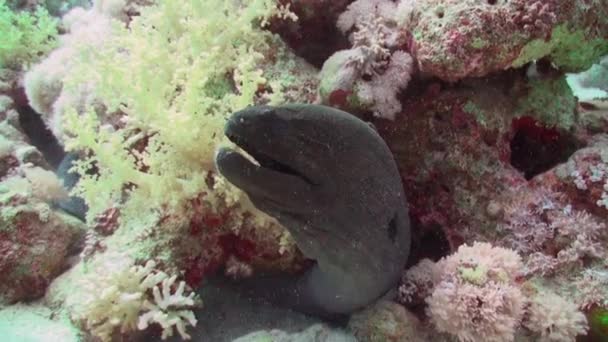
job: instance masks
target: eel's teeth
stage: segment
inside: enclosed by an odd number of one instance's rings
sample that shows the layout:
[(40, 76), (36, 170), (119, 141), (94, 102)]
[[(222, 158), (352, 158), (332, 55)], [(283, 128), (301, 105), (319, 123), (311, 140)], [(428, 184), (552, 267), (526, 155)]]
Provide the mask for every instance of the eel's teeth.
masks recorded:
[(257, 159), (250, 154), (244, 149), (240, 147), (236, 146), (235, 145), (235, 150), (239, 153), (243, 155), (244, 157), (255, 165), (259, 167), (261, 165)]

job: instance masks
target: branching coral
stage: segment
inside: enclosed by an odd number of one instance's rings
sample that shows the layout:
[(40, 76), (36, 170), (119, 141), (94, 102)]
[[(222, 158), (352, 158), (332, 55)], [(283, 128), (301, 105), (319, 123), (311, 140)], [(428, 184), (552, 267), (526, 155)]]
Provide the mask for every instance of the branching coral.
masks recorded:
[(169, 278), (163, 279), (161, 285), (154, 286), (153, 291), (153, 301), (145, 300), (143, 305), (147, 312), (140, 316), (138, 324), (138, 329), (145, 330), (150, 323), (157, 323), (162, 327), (163, 331), (161, 338), (163, 339), (173, 335), (173, 325), (183, 339), (189, 339), (190, 337), (186, 332), (186, 324), (190, 324), (191, 326), (195, 326), (197, 322), (193, 312), (189, 309), (195, 304), (194, 297), (194, 293), (184, 297), (185, 286), (185, 282), (181, 281), (174, 293), (172, 290), (177, 277), (175, 275)]
[(41, 114), (45, 122), (59, 140), (63, 140), (62, 117), (67, 108), (74, 108), (79, 111), (83, 111), (88, 107), (93, 107), (102, 111), (103, 107), (94, 94), (95, 86), (92, 80), (87, 80), (71, 86), (67, 85), (68, 79), (78, 64), (81, 56), (80, 50), (93, 49), (102, 49), (107, 43), (111, 35), (112, 17), (106, 15), (98, 10), (100, 6), (96, 6), (88, 11), (78, 7), (66, 14), (62, 19), (62, 25), (66, 33), (59, 37), (60, 46), (49, 54), (49, 56), (33, 67), (27, 72), (24, 78), (24, 84), (29, 103), (37, 112)]
[(110, 341), (113, 333), (119, 332), (124, 333), (138, 329), (142, 330), (147, 328), (150, 323), (157, 323), (163, 328), (163, 338), (173, 335), (173, 326), (184, 339), (190, 338), (185, 329), (187, 324), (195, 326), (197, 322), (191, 310), (195, 304), (194, 292), (185, 296), (185, 284), (182, 280), (174, 291), (176, 276), (170, 277), (165, 273), (156, 269), (156, 262), (148, 261), (144, 266), (134, 265), (133, 260), (123, 255), (116, 253), (98, 255), (88, 266), (89, 270), (79, 282), (83, 288), (84, 298), (70, 297), (71, 304), (75, 309), (75, 318), (85, 321), (87, 329), (95, 336), (104, 341)]
[(512, 341), (520, 320), (523, 314), (524, 298), (518, 288), (512, 285), (508, 285), (491, 282), (482, 287), (459, 281), (453, 282), (442, 282), (436, 288), (433, 294), (428, 300), (432, 320), (438, 331), (450, 333), (458, 337), (459, 341)]
[(401, 110), (401, 105), (396, 96), (398, 92), (406, 87), (409, 82), (411, 76), (413, 65), (413, 60), (411, 56), (403, 51), (396, 51), (391, 55), (389, 64), (383, 74), (374, 76), (370, 81), (357, 83), (360, 102), (371, 105), (376, 115), (388, 118), (394, 118), (394, 114)]
[(432, 292), (435, 285), (439, 280), (439, 276), (441, 275), (441, 271), (438, 265), (429, 259), (423, 259), (417, 264), (407, 270), (404, 274), (402, 280), (402, 284), (399, 288), (399, 301), (407, 305), (413, 305), (422, 303)]
[[(597, 222), (588, 212), (580, 212), (566, 214), (553, 220), (552, 225), (557, 233), (555, 240), (556, 246), (561, 247), (557, 255), (557, 259), (561, 263), (571, 264), (577, 262), (582, 262), (583, 258), (599, 259), (603, 259), (608, 256), (608, 252), (603, 241), (608, 237), (608, 228), (604, 222)], [(566, 246), (560, 246), (560, 242)]]

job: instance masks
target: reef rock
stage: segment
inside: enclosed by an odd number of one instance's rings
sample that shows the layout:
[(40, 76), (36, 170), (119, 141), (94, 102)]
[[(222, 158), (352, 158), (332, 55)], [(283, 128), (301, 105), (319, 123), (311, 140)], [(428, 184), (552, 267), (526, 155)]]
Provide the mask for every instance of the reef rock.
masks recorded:
[(309, 341), (322, 342), (353, 342), (357, 341), (353, 336), (337, 329), (333, 329), (326, 325), (322, 324), (316, 324), (301, 332), (292, 334), (279, 330), (257, 331), (236, 339), (232, 342), (253, 342), (262, 341), (285, 342), (305, 342)]
[(590, 1), (582, 0), (571, 1), (567, 0), (532, 1), (528, 0), (501, 1), (491, 0), (486, 1), (468, 0), (416, 0), (416, 12), (412, 34), (413, 45), (412, 52), (416, 58), (421, 71), (448, 81), (455, 81), (468, 76), (478, 77), (509, 68), (522, 66), (530, 62), (545, 58), (562, 70), (569, 72), (579, 72), (588, 68), (608, 51), (608, 5), (605, 0)]
[(19, 129), (17, 114), (9, 100), (1, 114), (4, 119), (0, 125), (0, 302), (10, 303), (22, 300), (30, 300), (42, 296), (47, 286), (66, 266), (66, 259), (70, 250), (85, 229), (83, 223), (71, 216), (55, 208), (53, 202), (66, 194), (59, 180), (49, 168), (41, 153), (34, 147), (29, 144), (28, 140)]

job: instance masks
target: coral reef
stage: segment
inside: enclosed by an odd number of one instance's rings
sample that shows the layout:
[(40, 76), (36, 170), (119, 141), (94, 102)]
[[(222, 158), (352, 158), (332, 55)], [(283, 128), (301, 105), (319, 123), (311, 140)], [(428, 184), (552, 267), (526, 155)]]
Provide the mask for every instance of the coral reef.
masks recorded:
[[(222, 133), (227, 115), (253, 104), (320, 103), (344, 109), (370, 122), (388, 145), (397, 162), (408, 202), (413, 234), (413, 248), (399, 288), (352, 317), (346, 332), (318, 324), (300, 333), (264, 330), (238, 340), (328, 340), (333, 339), (372, 341), (603, 341), (608, 339), (608, 68), (608, 5), (605, 0), (487, 0), (254, 0), (250, 1), (86, 0), (0, 0), (0, 306), (12, 305), (0, 311), (0, 336), (37, 339), (41, 330), (32, 328), (29, 334), (6, 325), (29, 320), (49, 329), (45, 339), (137, 341), (143, 331), (159, 338), (196, 336), (197, 289), (211, 276), (222, 273), (237, 280), (265, 272), (297, 272), (310, 265), (279, 222), (257, 210), (247, 197), (214, 171), (213, 156), (218, 147), (229, 143)], [(67, 190), (55, 173), (66, 151), (73, 155), (77, 182)], [(88, 206), (85, 223), (59, 209), (65, 197), (82, 198)], [(15, 302), (41, 300), (28, 306)]]
[(281, 18), (271, 19), (270, 26), (270, 30), (279, 34), (289, 47), (294, 51), (297, 56), (300, 56), (313, 65), (320, 68), (328, 57), (336, 51), (347, 47), (348, 42), (338, 29), (335, 24), (338, 17), (346, 8), (352, 0), (305, 0), (301, 1), (281, 0), (278, 2), (288, 7), (291, 12), (297, 16), (297, 20), (279, 20)]
[(525, 327), (538, 341), (567, 341), (574, 340), (576, 336), (584, 334), (588, 331), (587, 319), (576, 304), (547, 290), (530, 291), (527, 283), (521, 281), (524, 267), (521, 257), (513, 250), (492, 246), (487, 243), (476, 242), (471, 246), (461, 245), (457, 252), (435, 263), (425, 259), (405, 273), (400, 292), (401, 301), (407, 305), (416, 304), (414, 300), (420, 300), (420, 296), (426, 297), (427, 311), (431, 323), (440, 331), (449, 333), (457, 337), (459, 341), (513, 341), (520, 330)]
[[(405, 99), (403, 116), (395, 119), (399, 124), (377, 122), (376, 126), (389, 143), (401, 167), (406, 192), (409, 196), (411, 215), (419, 234), (414, 245), (423, 246), (414, 254), (436, 260), (464, 243), (484, 241), (516, 251), (523, 258), (516, 287), (539, 286), (539, 292), (553, 291), (563, 298), (568, 298), (583, 312), (596, 305), (602, 305), (607, 295), (596, 275), (592, 281), (591, 274), (605, 270), (606, 221), (607, 213), (602, 205), (601, 156), (605, 151), (603, 134), (595, 135), (589, 130), (585, 112), (578, 112), (569, 88), (550, 86), (565, 81), (550, 75), (527, 76), (506, 72), (483, 80), (467, 80), (464, 87), (442, 88), (438, 83), (430, 83), (417, 94)], [(428, 287), (436, 286), (435, 273), (442, 271), (424, 264), (407, 272), (419, 280), (419, 286), (406, 282), (402, 287), (402, 298), (410, 307), (427, 306), (426, 300), (436, 295)], [(554, 97), (559, 106), (538, 105), (548, 96)], [(455, 323), (455, 314), (446, 314), (447, 323)], [(418, 142), (415, 146), (404, 144), (405, 140)], [(463, 334), (460, 326), (451, 332)], [(584, 285), (579, 291), (574, 284)], [(436, 244), (430, 247), (427, 241), (432, 241)], [(562, 337), (566, 341), (572, 337)]]
[(517, 273), (523, 266), (520, 257), (512, 251), (506, 249), (494, 248), (490, 245), (485, 243), (476, 243), (471, 246), (462, 245), (454, 254), (442, 259), (436, 267), (440, 269), (435, 286), (427, 300), (429, 314), (431, 321), (439, 331), (450, 333), (458, 337), (459, 341), (476, 341), (484, 339), (488, 341), (503, 341), (512, 340), (519, 322), (524, 314), (524, 297), (515, 282)]
[[(566, 72), (580, 72), (588, 68), (608, 51), (606, 7), (602, 1), (595, 1), (589, 4), (585, 1), (478, 1), (424, 0), (420, 1), (402, 0), (394, 2), (389, 0), (356, 0), (338, 18), (337, 27), (350, 38), (351, 48), (337, 52), (325, 62), (321, 75), (320, 97), (324, 103), (352, 110), (371, 110), (378, 116), (391, 119), (401, 110), (400, 102), (395, 97), (406, 88), (415, 69), (424, 77), (432, 76), (447, 81), (454, 82), (469, 77), (486, 76), (506, 69), (522, 67), (531, 62), (543, 60)], [(404, 55), (412, 56), (404, 61)]]

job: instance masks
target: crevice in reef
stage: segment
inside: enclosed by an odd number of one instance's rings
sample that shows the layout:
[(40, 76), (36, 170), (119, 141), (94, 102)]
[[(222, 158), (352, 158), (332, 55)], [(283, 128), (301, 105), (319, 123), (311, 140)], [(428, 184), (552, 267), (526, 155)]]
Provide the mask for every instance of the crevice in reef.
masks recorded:
[(416, 264), (421, 260), (427, 258), (436, 261), (451, 253), (450, 245), (448, 239), (440, 225), (427, 226), (423, 229), (418, 228), (416, 223), (412, 221), (412, 246), (409, 258), (408, 259), (408, 268)]
[(553, 127), (546, 127), (535, 119), (528, 116), (513, 119), (512, 124), (513, 134), (510, 142), (511, 154), (510, 164), (521, 172), (522, 172), (527, 180), (550, 169), (559, 164), (567, 161), (570, 156), (583, 145), (573, 135)]
[(340, 50), (349, 48), (350, 44), (346, 36), (341, 33), (336, 26), (336, 21), (339, 15), (344, 12), (352, 0), (336, 0), (329, 2), (290, 2), (290, 10), (298, 16), (298, 21), (284, 20), (276, 20), (271, 22), (270, 31), (279, 34), (289, 47), (293, 49), (294, 53), (316, 67), (321, 68), (324, 62), (334, 53)]

